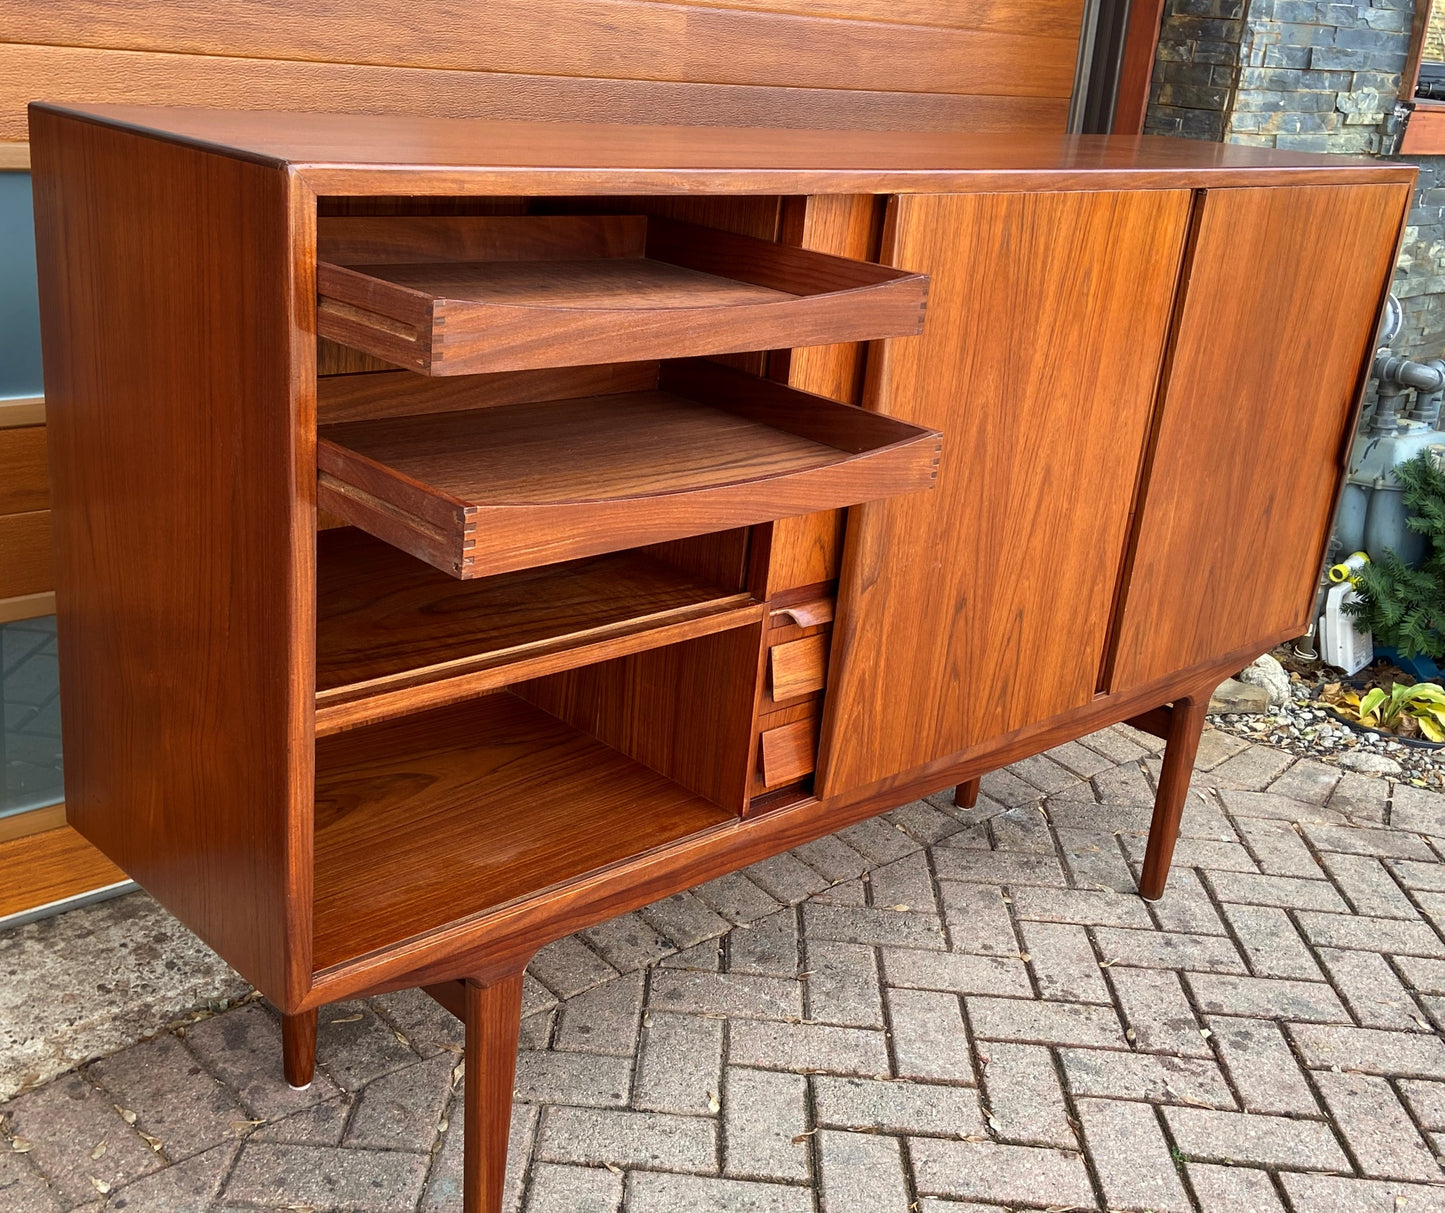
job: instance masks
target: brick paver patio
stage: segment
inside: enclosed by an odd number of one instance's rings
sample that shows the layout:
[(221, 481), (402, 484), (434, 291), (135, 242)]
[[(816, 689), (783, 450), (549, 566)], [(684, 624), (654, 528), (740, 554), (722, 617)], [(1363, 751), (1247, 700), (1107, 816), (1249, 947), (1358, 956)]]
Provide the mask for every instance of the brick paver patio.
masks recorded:
[[(1150, 907), (1129, 894), (1143, 849), (1158, 742), (1120, 727), (989, 776), (978, 810), (954, 810), (947, 795), (918, 803), (546, 948), (530, 968), (510, 1160), (510, 1203), (520, 1213), (979, 1213), (1007, 1208), (1352, 1213), (1445, 1211), (1445, 1041), (1445, 798), (1206, 732), (1167, 896)], [(0, 1207), (7, 1213), (124, 1209), (137, 1213), (257, 1209), (449, 1210), (458, 1208), (460, 1025), (412, 990), (322, 1011), (318, 1079), (305, 1094), (284, 1087), (275, 1017), (257, 1001), (137, 1044), (0, 1105)]]

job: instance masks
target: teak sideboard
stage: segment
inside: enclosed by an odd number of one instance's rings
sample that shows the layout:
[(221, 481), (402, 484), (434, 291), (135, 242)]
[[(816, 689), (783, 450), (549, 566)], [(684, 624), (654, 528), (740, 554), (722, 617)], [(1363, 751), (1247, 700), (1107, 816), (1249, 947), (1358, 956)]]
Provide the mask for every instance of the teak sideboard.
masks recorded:
[(466, 1209), (500, 1208), (524, 965), (543, 943), (949, 786), (968, 804), (988, 770), (1123, 720), (1168, 739), (1139, 893), (1162, 894), (1209, 692), (1228, 673), (1305, 627), (1415, 171), (1405, 166), (1171, 140), (576, 125), (35, 104), (31, 121), (53, 497), (68, 820), (275, 1002), (283, 1017), (287, 1079), (310, 1081), (318, 1006), (365, 993), (420, 985), (466, 1022)]

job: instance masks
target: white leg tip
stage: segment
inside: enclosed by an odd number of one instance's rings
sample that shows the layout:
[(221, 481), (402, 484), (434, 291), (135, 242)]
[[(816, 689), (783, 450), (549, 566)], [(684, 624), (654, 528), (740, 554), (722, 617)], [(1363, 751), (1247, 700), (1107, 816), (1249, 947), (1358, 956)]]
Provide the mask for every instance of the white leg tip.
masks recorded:
[(287, 1085), (292, 1091), (301, 1092), (309, 1090), (312, 1084), (311, 1081), (302, 1086), (297, 1086), (288, 1082)]

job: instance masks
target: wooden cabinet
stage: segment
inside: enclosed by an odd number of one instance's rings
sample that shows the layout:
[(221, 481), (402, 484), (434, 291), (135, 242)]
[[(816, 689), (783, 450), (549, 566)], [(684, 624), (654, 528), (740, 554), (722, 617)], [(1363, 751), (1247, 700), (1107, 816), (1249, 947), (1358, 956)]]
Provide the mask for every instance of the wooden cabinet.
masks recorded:
[[(606, 127), (37, 106), (32, 116), (70, 824), (198, 933), (282, 1010), (287, 1077), (309, 1080), (318, 1007), (367, 993), (419, 985), (467, 1021), (467, 1212), (499, 1208), (523, 965), (547, 942), (1110, 723), (1130, 718), (1169, 737), (1140, 892), (1161, 893), (1210, 683), (1293, 625), (1318, 559), (1347, 427), (1413, 169), (1173, 142)], [(1326, 214), (1349, 238), (1318, 249), (1311, 234)], [(1269, 462), (1288, 446), (1300, 461), (1286, 482)]]

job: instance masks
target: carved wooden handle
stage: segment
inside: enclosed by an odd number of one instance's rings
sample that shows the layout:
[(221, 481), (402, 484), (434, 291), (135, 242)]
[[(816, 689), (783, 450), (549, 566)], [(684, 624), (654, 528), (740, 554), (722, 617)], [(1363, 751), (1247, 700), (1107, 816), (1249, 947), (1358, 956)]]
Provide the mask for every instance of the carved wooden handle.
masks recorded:
[(784, 620), (789, 620), (797, 626), (808, 627), (830, 622), (834, 616), (834, 600), (830, 598), (822, 598), (775, 608), (770, 613), (775, 626)]

